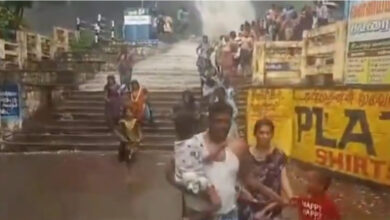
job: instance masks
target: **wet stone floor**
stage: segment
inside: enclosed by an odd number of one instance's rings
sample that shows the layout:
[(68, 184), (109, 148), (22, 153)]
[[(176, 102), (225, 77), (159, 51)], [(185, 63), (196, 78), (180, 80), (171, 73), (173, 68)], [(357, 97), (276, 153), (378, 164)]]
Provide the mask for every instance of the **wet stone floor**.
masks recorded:
[[(375, 186), (357, 181), (353, 179), (347, 179), (338, 175), (333, 178), (329, 190), (329, 194), (334, 200), (337, 206), (339, 207), (343, 220), (390, 220), (390, 188)], [(289, 179), (295, 194), (305, 194), (305, 184), (306, 186), (305, 174), (308, 167), (303, 167), (296, 163), (291, 162), (288, 167)], [(293, 216), (289, 211), (287, 219), (296, 219), (295, 212)]]
[(123, 220), (173, 220), (180, 219), (181, 206), (179, 193), (168, 185), (164, 176), (165, 164), (169, 157), (167, 153), (156, 152), (152, 153), (140, 153), (135, 164), (129, 169), (123, 164), (117, 162), (115, 153), (103, 153), (89, 152), (87, 153), (63, 153), (31, 154), (27, 155), (17, 154), (0, 155), (0, 219), (9, 220)]
[[(0, 154), (0, 219), (15, 220), (144, 220), (180, 220), (181, 207), (180, 194), (165, 181), (164, 168), (171, 155), (169, 152), (151, 151), (149, 152), (140, 152), (134, 164), (129, 167), (123, 164), (118, 163), (115, 152), (73, 152), (22, 154)], [(335, 178), (329, 192), (339, 206), (344, 220), (390, 220), (390, 190), (379, 188), (373, 188), (353, 182)], [(288, 168), (290, 180), (296, 193), (303, 193), (305, 184), (304, 171), (292, 162)], [(286, 219), (297, 219), (294, 210), (288, 209), (284, 213)]]

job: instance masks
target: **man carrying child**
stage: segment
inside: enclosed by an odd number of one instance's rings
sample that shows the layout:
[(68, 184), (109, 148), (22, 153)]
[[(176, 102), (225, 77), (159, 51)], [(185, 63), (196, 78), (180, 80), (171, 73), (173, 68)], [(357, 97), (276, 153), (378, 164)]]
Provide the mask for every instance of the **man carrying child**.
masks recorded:
[[(293, 197), (288, 182), (283, 182), (287, 177), (284, 169), (275, 168), (281, 171), (278, 177), (281, 181), (277, 191), (271, 186), (275, 184), (268, 185), (268, 182), (263, 182), (263, 170), (253, 169), (253, 166), (248, 166), (248, 156), (250, 152), (245, 142), (241, 139), (228, 137), (233, 112), (232, 107), (223, 100), (211, 104), (209, 108), (208, 129), (204, 132), (194, 135), (195, 122), (190, 112), (184, 111), (179, 111), (174, 119), (177, 138), (175, 142), (175, 149), (174, 158), (168, 165), (166, 174), (169, 182), (183, 192), (184, 198), (183, 208), (184, 210), (183, 219), (190, 220), (239, 220), (237, 200), (250, 206), (253, 211), (249, 218), (241, 216), (243, 220), (254, 220), (277, 219), (281, 212), (281, 208), (290, 204), (289, 199), (294, 198), (291, 203), (297, 206), (301, 214), (300, 219), (305, 220), (313, 219), (322, 220), (340, 220), (338, 212), (332, 201), (324, 194), (330, 182), (321, 175), (309, 175), (309, 197)], [(258, 122), (255, 129), (255, 134), (260, 142), (270, 144), (273, 131), (273, 125), (267, 118)], [(307, 201), (314, 202), (323, 208), (322, 218), (310, 218), (304, 215)], [(267, 150), (277, 158), (283, 158), (274, 147)], [(280, 192), (286, 190), (287, 198), (283, 199)], [(261, 198), (267, 198), (267, 203), (263, 207)], [(255, 154), (258, 161), (261, 155)]]
[[(175, 118), (175, 123), (177, 134), (177, 140), (175, 143), (175, 157), (167, 168), (167, 177), (168, 181), (179, 189), (184, 192), (184, 200), (185, 218), (192, 220), (209, 220), (213, 219), (222, 220), (238, 220), (237, 205), (237, 197), (247, 200), (252, 200), (251, 195), (245, 189), (240, 190), (238, 177), (240, 172), (246, 172), (240, 169), (240, 160), (242, 156), (247, 150), (246, 143), (240, 139), (227, 138), (230, 129), (233, 110), (231, 106), (223, 101), (210, 104), (209, 111), (209, 123), (207, 131), (191, 136), (191, 121), (187, 121), (186, 113), (182, 112), (183, 116)], [(270, 197), (276, 199), (271, 193)]]
[[(236, 180), (239, 168), (239, 160), (241, 153), (246, 147), (244, 142), (240, 140), (227, 140), (227, 135), (230, 128), (232, 113), (232, 108), (224, 102), (219, 102), (211, 105), (209, 109), (209, 126), (207, 131), (194, 135), (179, 137), (181, 132), (178, 132), (178, 140), (175, 144), (175, 158), (168, 168), (167, 177), (170, 182), (184, 192), (185, 204), (185, 214), (188, 219), (193, 220), (197, 219), (201, 220), (217, 218), (223, 220), (228, 219), (237, 220), (236, 200), (237, 196), (236, 185)], [(206, 188), (202, 186), (202, 181), (198, 181), (201, 191), (197, 194), (179, 181), (176, 174), (178, 169), (183, 169), (178, 173), (195, 172), (188, 167), (184, 171), (182, 164), (178, 163), (180, 145), (180, 139), (184, 139), (186, 144), (182, 147), (188, 148), (193, 158), (188, 158), (188, 160), (193, 160), (192, 164), (200, 171), (193, 179), (205, 179)], [(175, 119), (176, 131), (183, 131), (183, 127), (191, 127), (185, 121), (185, 116)], [(180, 127), (181, 124), (188, 126)]]

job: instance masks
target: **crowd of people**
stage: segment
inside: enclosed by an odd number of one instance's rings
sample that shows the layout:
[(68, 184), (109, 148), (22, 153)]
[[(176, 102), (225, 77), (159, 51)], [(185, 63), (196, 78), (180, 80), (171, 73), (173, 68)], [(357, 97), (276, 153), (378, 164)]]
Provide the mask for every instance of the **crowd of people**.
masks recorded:
[[(228, 35), (223, 35), (216, 41), (212, 43), (209, 40), (208, 36), (203, 36), (201, 44), (198, 46), (197, 50), (198, 58), (197, 65), (200, 76), (202, 80), (202, 86), (207, 82), (205, 81), (212, 79), (212, 80), (220, 83), (227, 80), (235, 86), (236, 85), (236, 81), (240, 75), (246, 77), (251, 75), (251, 63), (254, 41), (254, 40), (250, 34), (250, 27), (247, 26), (237, 34), (235, 31), (231, 31)], [(214, 59), (210, 58), (214, 55)]]
[[(253, 134), (256, 139), (256, 145), (250, 146), (240, 137), (235, 120), (238, 110), (234, 100), (234, 94), (237, 87), (237, 79), (251, 75), (252, 54), (255, 41), (264, 40), (301, 40), (303, 31), (328, 23), (328, 14), (326, 5), (316, 2), (316, 12), (306, 5), (299, 15), (292, 6), (286, 9), (282, 9), (273, 5), (267, 14), (265, 19), (243, 24), (238, 32), (232, 31), (228, 34), (220, 36), (217, 42), (211, 43), (208, 36), (204, 36), (196, 51), (198, 58), (196, 63), (201, 80), (202, 92), (202, 99), (199, 104), (190, 91), (185, 91), (181, 102), (173, 108), (173, 117), (176, 133), (176, 140), (174, 144), (174, 155), (167, 168), (167, 180), (183, 193), (183, 220), (271, 220), (282, 219), (282, 211), (287, 207), (295, 207), (298, 211), (300, 220), (337, 220), (341, 219), (337, 206), (328, 195), (327, 191), (331, 183), (331, 178), (324, 173), (317, 170), (310, 170), (307, 174), (307, 193), (303, 195), (297, 195), (291, 188), (286, 168), (288, 158), (282, 150), (272, 142), (273, 135), (276, 128), (271, 120), (267, 118), (260, 119), (255, 123)], [(206, 105), (207, 125), (202, 127), (202, 109)]]
[[(225, 101), (232, 107), (233, 111), (231, 124), (232, 124), (229, 134), (230, 137), (238, 137), (239, 135), (238, 127), (235, 121), (238, 114), (238, 109), (235, 102), (235, 93), (239, 80), (240, 80), (251, 75), (251, 68), (253, 45), (253, 41), (249, 35), (249, 29), (247, 28), (237, 35), (235, 31), (230, 32), (228, 36), (221, 36), (217, 42), (211, 43), (208, 36), (203, 36), (201, 42), (197, 48), (196, 51), (198, 58), (196, 63), (200, 77), (202, 92), (202, 103), (203, 109), (207, 109), (208, 106), (219, 101)], [(215, 59), (211, 59), (213, 55)]]
[(154, 30), (156, 30), (157, 34), (169, 34), (173, 32), (173, 19), (169, 16), (168, 16), (163, 13), (161, 13), (153, 19), (152, 27), (153, 25)]
[(304, 31), (329, 24), (330, 12), (329, 6), (322, 1), (315, 1), (313, 6), (306, 5), (299, 11), (294, 8), (294, 6), (290, 6), (286, 8), (279, 7), (273, 4), (271, 9), (268, 10), (264, 18), (253, 21), (251, 23), (247, 22), (241, 26), (241, 30), (245, 27), (249, 27), (251, 36), (256, 40), (267, 41), (297, 41), (302, 40)]
[(235, 110), (234, 97), (234, 90), (237, 86), (237, 82), (247, 77), (250, 77), (252, 73), (252, 59), (254, 47), (256, 41), (279, 41), (302, 40), (303, 32), (312, 28), (319, 27), (328, 24), (330, 11), (327, 4), (322, 1), (315, 1), (315, 8), (305, 5), (299, 14), (293, 6), (286, 8), (278, 7), (274, 4), (267, 12), (264, 18), (242, 24), (237, 32), (233, 30), (221, 36), (213, 42), (205, 35), (196, 50), (198, 57), (196, 65), (197, 65), (201, 81), (202, 93), (204, 99), (203, 103), (209, 103), (215, 100), (215, 92), (219, 88), (224, 88), (227, 97)]
[(297, 195), (292, 191), (286, 169), (288, 159), (284, 152), (272, 142), (275, 129), (273, 122), (266, 118), (258, 120), (255, 124), (253, 134), (256, 138), (256, 145), (248, 146), (246, 142), (240, 138), (229, 135), (231, 128), (234, 111), (232, 107), (226, 100), (220, 99), (209, 105), (208, 112), (208, 124), (205, 129), (199, 126), (199, 110), (198, 105), (190, 92), (183, 92), (183, 103), (174, 106), (174, 121), (176, 133), (176, 140), (174, 144), (174, 155), (166, 170), (166, 176), (168, 181), (183, 193), (183, 219), (190, 220), (270, 220), (281, 219), (283, 209), (287, 207), (294, 207), (299, 210), (300, 220), (340, 220), (340, 215), (337, 207), (327, 193), (331, 180), (329, 176), (317, 170), (312, 170), (307, 173), (307, 194)]
[[(216, 43), (212, 44), (207, 36), (202, 36), (202, 41), (196, 49), (198, 57), (196, 64), (199, 72), (202, 89), (202, 99), (198, 102), (191, 91), (184, 91), (180, 102), (172, 108), (172, 114), (176, 136), (173, 158), (167, 167), (166, 176), (170, 183), (182, 192), (183, 210), (183, 219), (188, 220), (273, 220), (282, 219), (283, 208), (293, 207), (297, 209), (301, 220), (337, 220), (341, 218), (337, 207), (327, 193), (332, 180), (329, 176), (317, 170), (307, 171), (307, 194), (297, 195), (291, 188), (286, 167), (289, 158), (272, 140), (276, 128), (271, 120), (266, 117), (255, 122), (253, 133), (256, 139), (256, 144), (250, 147), (240, 136), (235, 120), (238, 110), (234, 100), (234, 95), (237, 84), (237, 78), (251, 76), (251, 64), (254, 42), (265, 36), (272, 40), (289, 40), (298, 26), (305, 23), (304, 19), (310, 16), (310, 8), (305, 7), (301, 15), (296, 15), (292, 6), (287, 10), (281, 10), (274, 6), (267, 15), (267, 22), (245, 22), (238, 33), (234, 31), (220, 37)], [(118, 68), (121, 84), (116, 83), (115, 77), (109, 76), (104, 90), (106, 95), (106, 115), (108, 124), (121, 139), (119, 151), (119, 160), (127, 160), (135, 152), (142, 140), (141, 126), (153, 121), (152, 112), (148, 103), (148, 90), (132, 79), (132, 71), (134, 64), (134, 56), (131, 49), (123, 48), (118, 58)], [(299, 19), (295, 26), (291, 27), (286, 23)], [(327, 22), (321, 18), (316, 22), (321, 25)], [(208, 119), (203, 123), (204, 118)]]
[(158, 35), (166, 34), (179, 33), (184, 33), (187, 29), (189, 25), (189, 13), (186, 8), (182, 7), (177, 12), (176, 18), (173, 19), (171, 16), (167, 15), (163, 12), (158, 12), (157, 9), (151, 14), (153, 14), (152, 27), (153, 32)]
[(305, 5), (299, 13), (292, 5), (286, 8), (279, 7), (274, 4), (267, 12), (264, 18), (250, 22), (246, 21), (240, 26), (238, 31), (233, 30), (220, 36), (219, 39), (211, 41), (208, 36), (203, 36), (202, 41), (197, 48), (196, 52), (198, 56), (197, 63), (198, 71), (200, 75), (202, 88), (204, 97), (208, 97), (217, 88), (223, 86), (225, 80), (235, 88), (238, 80), (252, 75), (252, 58), (254, 47), (256, 41), (297, 41), (302, 40), (304, 31), (323, 26), (329, 23), (331, 8), (330, 10), (328, 1), (314, 1), (314, 6)]

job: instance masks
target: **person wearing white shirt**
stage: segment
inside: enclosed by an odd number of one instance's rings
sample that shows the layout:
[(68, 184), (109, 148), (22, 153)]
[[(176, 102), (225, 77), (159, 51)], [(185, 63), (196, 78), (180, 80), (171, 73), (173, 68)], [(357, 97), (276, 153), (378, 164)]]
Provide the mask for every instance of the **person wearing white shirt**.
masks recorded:
[(323, 26), (328, 24), (329, 13), (328, 8), (323, 2), (318, 2), (316, 9), (317, 19), (317, 21), (318, 27)]

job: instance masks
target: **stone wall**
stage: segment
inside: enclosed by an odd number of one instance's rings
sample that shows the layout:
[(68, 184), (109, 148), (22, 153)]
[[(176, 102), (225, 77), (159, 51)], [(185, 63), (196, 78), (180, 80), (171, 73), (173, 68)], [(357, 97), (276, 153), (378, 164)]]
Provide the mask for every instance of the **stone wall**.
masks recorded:
[[(0, 133), (0, 138), (12, 135), (12, 133), (21, 129), (23, 123), (28, 119), (33, 118), (42, 114), (36, 114), (42, 112), (47, 115), (46, 111), (40, 111), (47, 109), (49, 104), (55, 105), (62, 100), (72, 89), (76, 89), (79, 85), (93, 78), (98, 71), (117, 70), (117, 65), (116, 60), (119, 47), (112, 47), (110, 51), (92, 51), (88, 53), (76, 54), (78, 53), (64, 53), (54, 61), (48, 61), (39, 63), (34, 70), (0, 70), (0, 86), (6, 83), (18, 83), (20, 87), (20, 101), (21, 115), (20, 119), (11, 122), (1, 123)], [(170, 46), (160, 44), (158, 48), (144, 48), (141, 54), (137, 54), (136, 60), (138, 61), (155, 54), (166, 51)], [(34, 126), (34, 122), (31, 124)]]
[(50, 91), (42, 87), (36, 86), (23, 85), (22, 88), (21, 98), (22, 102), (21, 106), (22, 108), (22, 113), (23, 119), (26, 119), (32, 117), (39, 109), (47, 107), (49, 103), (48, 96), (49, 98), (49, 92), (51, 92), (52, 102), (54, 104), (60, 102), (63, 100), (65, 92), (66, 92), (64, 88), (60, 88), (54, 89)]
[(24, 120), (30, 118), (40, 109), (47, 107), (49, 102), (48, 97), (50, 97), (49, 93), (51, 93), (52, 101), (57, 102), (62, 99), (64, 90), (63, 88), (53, 88), (51, 92), (48, 86), (57, 80), (57, 72), (44, 72), (12, 71), (0, 71), (0, 85), (9, 84), (19, 84), (19, 94), (20, 118), (13, 120), (9, 121), (1, 120), (1, 132), (3, 137), (9, 135), (13, 132), (21, 129)]
[(96, 71), (80, 72), (69, 70), (63, 70), (59, 71), (0, 71), (0, 85), (9, 84), (19, 84), (20, 112), (21, 117), (17, 120), (7, 121), (1, 120), (1, 136), (6, 137), (10, 135), (14, 132), (20, 130), (24, 121), (34, 117), (39, 110), (47, 109), (50, 105), (54, 105), (62, 101), (64, 97), (68, 92), (87, 80), (93, 78)]

